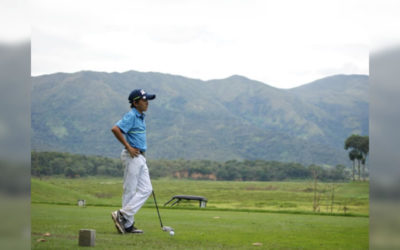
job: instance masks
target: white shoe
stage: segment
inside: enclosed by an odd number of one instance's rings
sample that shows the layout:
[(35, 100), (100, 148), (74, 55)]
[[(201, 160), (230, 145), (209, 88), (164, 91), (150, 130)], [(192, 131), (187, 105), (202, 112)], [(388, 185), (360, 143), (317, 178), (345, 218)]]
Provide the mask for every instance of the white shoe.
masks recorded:
[(124, 221), (123, 215), (121, 214), (119, 210), (112, 212), (111, 215), (114, 222), (115, 226), (117, 229), (119, 233), (124, 234), (125, 232), (123, 221)]

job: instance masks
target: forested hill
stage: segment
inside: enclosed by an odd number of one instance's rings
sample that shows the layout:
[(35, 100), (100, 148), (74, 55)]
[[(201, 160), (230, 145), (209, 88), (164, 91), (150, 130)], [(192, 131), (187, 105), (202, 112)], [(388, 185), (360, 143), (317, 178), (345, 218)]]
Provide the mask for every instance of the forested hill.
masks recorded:
[(353, 133), (368, 135), (368, 75), (339, 75), (326, 78), (289, 90), (275, 88), (263, 83), (240, 76), (233, 76), (225, 79), (205, 81), (167, 74), (130, 71), (123, 73), (111, 73), (83, 71), (69, 74), (61, 73), (32, 77), (32, 149), (38, 151), (55, 151), (119, 157), (121, 146), (109, 130), (129, 108), (127, 97), (131, 89), (142, 88), (148, 92), (157, 94), (157, 98), (151, 102), (146, 118), (149, 149), (146, 156), (151, 159), (203, 159), (219, 161), (249, 159), (259, 159), (271, 161), (294, 162), (305, 164), (350, 164), (343, 146), (345, 139)]

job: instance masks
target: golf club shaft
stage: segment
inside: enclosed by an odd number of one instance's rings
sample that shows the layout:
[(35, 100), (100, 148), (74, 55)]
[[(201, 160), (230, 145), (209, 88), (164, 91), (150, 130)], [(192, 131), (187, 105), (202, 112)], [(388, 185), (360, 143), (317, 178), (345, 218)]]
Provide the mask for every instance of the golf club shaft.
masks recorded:
[(153, 189), (152, 193), (156, 207), (160, 223), (161, 227), (163, 227), (163, 225), (159, 211), (155, 195), (154, 191)]

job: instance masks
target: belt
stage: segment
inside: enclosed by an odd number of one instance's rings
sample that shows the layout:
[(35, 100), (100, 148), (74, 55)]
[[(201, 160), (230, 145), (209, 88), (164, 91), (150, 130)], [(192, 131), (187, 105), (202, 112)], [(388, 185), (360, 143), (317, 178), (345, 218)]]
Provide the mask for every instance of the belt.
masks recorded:
[[(141, 155), (145, 156), (145, 152), (140, 150), (139, 153), (139, 154), (143, 154)], [(124, 151), (125, 149), (128, 154), (129, 154), (129, 152), (125, 147)]]

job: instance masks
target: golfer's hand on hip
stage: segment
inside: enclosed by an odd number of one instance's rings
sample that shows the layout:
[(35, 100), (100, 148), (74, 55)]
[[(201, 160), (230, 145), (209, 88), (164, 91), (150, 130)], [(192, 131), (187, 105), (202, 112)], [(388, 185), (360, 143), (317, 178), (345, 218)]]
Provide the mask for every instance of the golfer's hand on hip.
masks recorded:
[(130, 154), (132, 158), (136, 157), (140, 154), (140, 150), (136, 148), (130, 146), (128, 147), (127, 148), (127, 149)]

